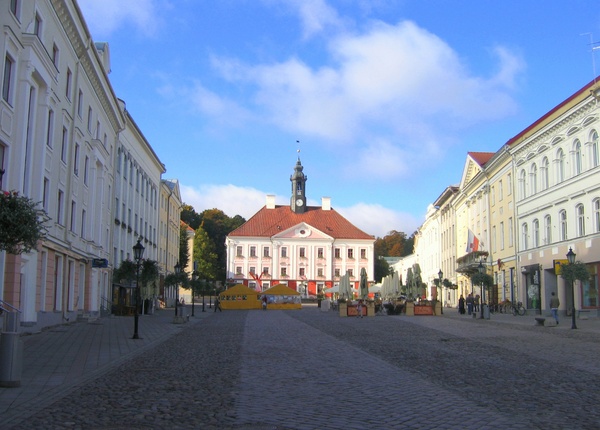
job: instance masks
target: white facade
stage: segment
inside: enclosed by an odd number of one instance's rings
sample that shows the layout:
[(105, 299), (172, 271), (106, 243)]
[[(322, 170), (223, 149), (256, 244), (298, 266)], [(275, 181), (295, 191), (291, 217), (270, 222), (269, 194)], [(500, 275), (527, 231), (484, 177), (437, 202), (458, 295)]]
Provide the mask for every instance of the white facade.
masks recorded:
[[(135, 124), (115, 95), (108, 78), (110, 59), (108, 44), (93, 42), (77, 4), (73, 0), (53, 1), (18, 1), (0, 1), (2, 64), (2, 92), (0, 100), (0, 168), (5, 170), (1, 185), (2, 190), (14, 190), (41, 203), (47, 215), (48, 234), (35, 251), (18, 256), (0, 254), (0, 298), (6, 303), (20, 310), (21, 325), (38, 328), (97, 314), (112, 303), (112, 269), (129, 256), (137, 238), (141, 236), (146, 247), (145, 258), (157, 259), (158, 189), (164, 168)], [(131, 232), (116, 225), (124, 202), (128, 218), (131, 209), (133, 221), (128, 220)], [(125, 159), (136, 181), (126, 184), (123, 176)]]

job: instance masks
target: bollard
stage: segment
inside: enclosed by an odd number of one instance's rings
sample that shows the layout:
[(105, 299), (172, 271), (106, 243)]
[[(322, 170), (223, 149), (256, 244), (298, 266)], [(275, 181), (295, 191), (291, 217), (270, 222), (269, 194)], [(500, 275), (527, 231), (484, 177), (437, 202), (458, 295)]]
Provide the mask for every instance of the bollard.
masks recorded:
[(18, 326), (18, 313), (14, 312), (9, 312), (5, 314), (4, 326), (4, 330), (0, 335), (0, 387), (4, 387), (9, 388), (21, 386), (22, 362), (23, 344), (20, 338), (20, 335), (17, 330)]

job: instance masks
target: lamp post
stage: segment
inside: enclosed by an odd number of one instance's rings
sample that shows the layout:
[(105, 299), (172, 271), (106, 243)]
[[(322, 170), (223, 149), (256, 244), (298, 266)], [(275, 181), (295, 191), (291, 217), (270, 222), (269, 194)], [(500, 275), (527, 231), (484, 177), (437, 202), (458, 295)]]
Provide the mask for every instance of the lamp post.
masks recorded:
[(178, 316), (179, 296), (179, 290), (178, 279), (179, 275), (181, 272), (181, 268), (179, 264), (178, 260), (174, 267), (174, 271), (177, 276), (177, 279), (175, 287), (176, 287), (176, 297), (175, 310), (175, 314), (176, 318)]
[(443, 292), (442, 285), (443, 273), (441, 269), (440, 269), (438, 273), (439, 284), (440, 290), (440, 295), (441, 311), (442, 316), (443, 314)]
[[(480, 319), (484, 319), (484, 312), (483, 305), (485, 298), (484, 293), (484, 289), (483, 276), (481, 279), (481, 298), (480, 302), (481, 314)], [(482, 275), (485, 273), (485, 268), (482, 261), (481, 259), (478, 268), (479, 273)]]
[(202, 282), (202, 312), (205, 312), (205, 300), (206, 284), (204, 280)]
[[(571, 312), (572, 320), (572, 325), (571, 329), (577, 329), (575, 311), (576, 313), (575, 305), (574, 282), (575, 281), (571, 280), (571, 288), (572, 308)], [(571, 265), (575, 263), (576, 254), (572, 251), (572, 248), (568, 248), (570, 249), (566, 255), (570, 266)]]
[(136, 261), (136, 283), (135, 302), (134, 325), (134, 330), (133, 339), (140, 339), (138, 331), (139, 317), (139, 307), (141, 303), (141, 297), (139, 281), (139, 273), (141, 262), (145, 248), (138, 238), (137, 244), (133, 246), (134, 258)]
[(195, 285), (196, 267), (196, 263), (194, 260), (194, 269), (192, 272), (191, 292), (192, 309), (192, 313), (191, 316), (194, 317), (195, 315), (194, 297), (195, 293)]

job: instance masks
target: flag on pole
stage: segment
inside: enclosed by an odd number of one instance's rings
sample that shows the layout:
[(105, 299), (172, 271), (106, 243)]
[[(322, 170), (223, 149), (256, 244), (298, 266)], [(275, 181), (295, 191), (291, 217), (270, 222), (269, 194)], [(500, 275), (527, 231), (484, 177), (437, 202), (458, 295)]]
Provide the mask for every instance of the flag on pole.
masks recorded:
[(469, 228), (468, 231), (468, 237), (466, 251), (464, 251), (468, 253), (470, 252), (474, 252), (478, 251), (479, 247), (479, 240)]

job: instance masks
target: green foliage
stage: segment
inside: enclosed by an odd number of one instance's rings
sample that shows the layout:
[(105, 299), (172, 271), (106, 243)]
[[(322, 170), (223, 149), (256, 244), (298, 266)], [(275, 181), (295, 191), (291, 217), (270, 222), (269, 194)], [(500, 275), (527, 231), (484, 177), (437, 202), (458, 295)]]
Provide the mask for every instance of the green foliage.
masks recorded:
[(561, 265), (561, 275), (566, 282), (572, 283), (577, 280), (584, 282), (590, 279), (590, 274), (585, 264), (580, 261), (578, 261), (572, 264), (567, 264)]
[(136, 270), (137, 266), (133, 261), (129, 260), (124, 260), (118, 268), (114, 270), (113, 275), (114, 281), (117, 283), (123, 283), (132, 284), (136, 277)]
[(214, 280), (219, 279), (219, 264), (218, 255), (215, 249), (215, 245), (206, 232), (201, 226), (196, 231), (194, 241), (193, 256), (193, 260), (197, 262), (197, 270), (199, 274), (199, 277)]
[(16, 191), (7, 192), (0, 192), (0, 251), (5, 251), (10, 254), (16, 254), (27, 253), (36, 248), (38, 241), (45, 237), (47, 230), (42, 219), (45, 214), (44, 210), (35, 208), (39, 205), (32, 200), (24, 196), (19, 196)]
[(400, 257), (409, 255), (413, 252), (414, 235), (409, 238), (408, 239), (406, 233), (393, 230), (382, 238), (377, 238), (375, 242), (375, 256), (393, 256)]
[(482, 273), (476, 272), (471, 277), (472, 284), (478, 286), (484, 285), (484, 287), (489, 287), (493, 285), (493, 277), (490, 275), (486, 273), (480, 274)]
[[(157, 261), (151, 260), (143, 260), (141, 264), (140, 271), (140, 279), (139, 277), (140, 285), (144, 294), (141, 295), (145, 298), (150, 297), (154, 294), (157, 294), (156, 287), (157, 287), (156, 282), (159, 277), (159, 266)], [(155, 287), (150, 290), (149, 287), (151, 283)]]
[(195, 212), (194, 208), (190, 205), (184, 203), (181, 210), (180, 219), (187, 224), (193, 229), (196, 230), (200, 226), (201, 222), (201, 216)]
[(390, 271), (390, 267), (388, 263), (384, 258), (378, 257), (376, 257), (374, 263), (374, 277), (376, 282), (381, 282), (382, 278), (388, 275)]
[(188, 241), (188, 226), (182, 222), (180, 225), (180, 233), (179, 256), (179, 263), (181, 267), (187, 267), (189, 262), (190, 253)]

